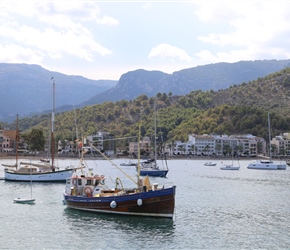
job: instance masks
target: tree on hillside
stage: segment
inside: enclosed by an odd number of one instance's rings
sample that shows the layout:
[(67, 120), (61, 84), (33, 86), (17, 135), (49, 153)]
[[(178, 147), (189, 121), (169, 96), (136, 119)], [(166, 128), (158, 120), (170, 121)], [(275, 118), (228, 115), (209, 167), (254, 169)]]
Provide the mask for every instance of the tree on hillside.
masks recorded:
[(28, 143), (30, 150), (35, 151), (42, 151), (44, 150), (45, 140), (43, 133), (43, 131), (38, 129), (32, 129), (28, 136)]

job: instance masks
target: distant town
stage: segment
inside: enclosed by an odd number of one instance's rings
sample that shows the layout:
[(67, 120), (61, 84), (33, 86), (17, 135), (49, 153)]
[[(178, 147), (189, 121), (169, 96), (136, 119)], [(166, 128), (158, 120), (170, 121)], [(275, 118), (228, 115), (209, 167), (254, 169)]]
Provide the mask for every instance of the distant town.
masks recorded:
[[(244, 135), (200, 135), (188, 134), (188, 142), (177, 141), (161, 144), (157, 142), (156, 151), (158, 155), (177, 156), (222, 156), (245, 157), (269, 156), (269, 148), (271, 148), (271, 155), (274, 157), (290, 157), (290, 133), (284, 133), (271, 139), (271, 144), (267, 143), (265, 139), (248, 134)], [(136, 142), (130, 142), (126, 148), (118, 149), (115, 144), (116, 138), (111, 134), (107, 132), (99, 132), (94, 135), (87, 136), (83, 142), (74, 142), (70, 141), (58, 142), (57, 150), (59, 155), (75, 154), (80, 148), (88, 155), (96, 155), (101, 152), (109, 156), (124, 156), (137, 157), (139, 147), (141, 156), (150, 156), (154, 155), (155, 146), (155, 141), (150, 140), (149, 136), (141, 139), (140, 143)], [(16, 153), (16, 130), (0, 130), (0, 153)], [(28, 145), (18, 148), (19, 153), (25, 154), (34, 153), (29, 151)], [(48, 152), (48, 145), (45, 151)]]

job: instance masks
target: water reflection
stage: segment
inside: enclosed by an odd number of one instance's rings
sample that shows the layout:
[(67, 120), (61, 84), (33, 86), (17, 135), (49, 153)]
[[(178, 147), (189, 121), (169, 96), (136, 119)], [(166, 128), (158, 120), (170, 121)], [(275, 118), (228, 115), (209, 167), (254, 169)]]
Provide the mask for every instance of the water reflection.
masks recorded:
[(173, 234), (175, 229), (174, 221), (170, 219), (162, 218), (141, 217), (137, 216), (131, 216), (115, 215), (94, 213), (86, 212), (65, 208), (64, 211), (64, 215), (69, 224), (73, 227), (77, 227), (88, 224), (88, 222), (93, 225), (97, 225), (107, 229), (114, 229), (132, 233), (137, 230), (139, 235), (141, 233), (148, 237), (152, 236), (152, 232), (154, 231), (155, 237), (159, 234), (163, 236), (169, 236)]

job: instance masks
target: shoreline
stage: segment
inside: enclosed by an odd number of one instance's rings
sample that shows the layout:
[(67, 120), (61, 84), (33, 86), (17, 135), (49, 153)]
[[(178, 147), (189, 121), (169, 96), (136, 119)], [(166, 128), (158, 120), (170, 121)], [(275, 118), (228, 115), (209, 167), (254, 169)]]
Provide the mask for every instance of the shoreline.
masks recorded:
[[(228, 160), (232, 160), (232, 158), (233, 157), (225, 156), (189, 156), (175, 155), (173, 156), (167, 156), (166, 160), (198, 160), (213, 161)], [(25, 159), (36, 160), (47, 159), (47, 155), (38, 154), (36, 155), (18, 155), (18, 159)], [(237, 160), (241, 161), (246, 160), (254, 160), (269, 159), (269, 157), (261, 156), (257, 156), (255, 157), (244, 157), (236, 158), (238, 157), (233, 158), (233, 160)], [(63, 154), (59, 155), (55, 155), (54, 159), (78, 159), (80, 158), (76, 155), (72, 155)], [(0, 160), (9, 159), (15, 159), (16, 155), (14, 154), (0, 153)], [(121, 156), (111, 155), (113, 156), (108, 156), (108, 158), (114, 160), (119, 159), (138, 160), (137, 158), (133, 158), (133, 159), (127, 156)], [(90, 156), (86, 155), (85, 154), (84, 159), (91, 160), (100, 160), (105, 158), (102, 156)], [(286, 156), (284, 157), (272, 157), (273, 160), (284, 160), (286, 161), (290, 158)], [(150, 159), (153, 157), (145, 157), (147, 158), (140, 157), (143, 159)], [(158, 157), (157, 160), (163, 160), (162, 158)]]

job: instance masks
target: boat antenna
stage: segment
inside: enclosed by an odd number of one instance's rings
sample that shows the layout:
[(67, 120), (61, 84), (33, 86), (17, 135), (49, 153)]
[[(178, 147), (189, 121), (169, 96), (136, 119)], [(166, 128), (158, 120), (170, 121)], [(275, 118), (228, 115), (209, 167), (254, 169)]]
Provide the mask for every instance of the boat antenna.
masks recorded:
[(51, 123), (51, 161), (52, 161), (51, 163), (53, 173), (55, 171), (54, 164), (54, 118), (55, 102), (55, 84), (54, 77), (51, 78), (51, 79), (53, 83), (53, 101), (52, 106)]

